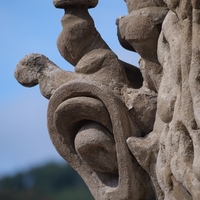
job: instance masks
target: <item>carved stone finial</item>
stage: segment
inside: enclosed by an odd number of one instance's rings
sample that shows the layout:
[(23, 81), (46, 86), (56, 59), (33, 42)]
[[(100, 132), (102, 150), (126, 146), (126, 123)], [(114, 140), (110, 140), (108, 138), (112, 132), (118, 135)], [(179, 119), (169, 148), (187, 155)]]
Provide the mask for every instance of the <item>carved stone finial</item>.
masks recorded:
[(98, 0), (54, 0), (54, 6), (65, 9), (65, 13), (62, 19), (63, 29), (58, 39), (58, 48), (62, 56), (76, 68), (74, 73), (62, 70), (42, 54), (31, 54), (22, 59), (17, 66), (15, 76), (22, 85), (28, 86), (40, 85), (41, 92), (46, 98), (50, 99), (48, 109), (48, 127), (51, 140), (59, 153), (83, 178), (96, 200), (148, 200), (153, 199), (164, 200), (196, 200), (200, 199), (200, 87), (199, 80), (200, 52), (199, 48), (200, 42), (200, 2), (196, 0), (126, 0), (129, 15), (121, 17), (117, 20), (119, 40), (123, 47), (136, 52), (140, 54), (139, 69), (120, 60), (111, 50), (95, 28), (93, 20), (88, 12), (88, 8), (96, 6)]

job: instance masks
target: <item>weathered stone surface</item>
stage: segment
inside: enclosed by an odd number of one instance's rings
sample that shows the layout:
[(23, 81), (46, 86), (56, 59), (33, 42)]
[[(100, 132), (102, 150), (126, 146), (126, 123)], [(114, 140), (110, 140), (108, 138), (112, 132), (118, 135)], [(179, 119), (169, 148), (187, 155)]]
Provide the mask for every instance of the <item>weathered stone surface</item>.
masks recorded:
[[(196, 1), (179, 1), (173, 4), (169, 1), (166, 2), (170, 9), (163, 23), (162, 32), (159, 39), (158, 46), (158, 55), (164, 71), (159, 91), (158, 100), (158, 111), (161, 118), (165, 123), (165, 127), (162, 132), (160, 140), (160, 146), (157, 164), (157, 176), (166, 199), (176, 199), (184, 197), (184, 199), (200, 199), (199, 158), (198, 153), (200, 149), (199, 136), (199, 107), (196, 103), (197, 93), (199, 86), (196, 81), (199, 72), (199, 51), (197, 47), (199, 43), (198, 35), (199, 33), (199, 25), (196, 21), (199, 16), (199, 7), (200, 3)], [(165, 97), (167, 93), (169, 97), (166, 99)], [(172, 185), (176, 185), (173, 189)]]
[(117, 19), (119, 41), (124, 48), (137, 52), (141, 57), (139, 63), (140, 69), (121, 61), (110, 49), (95, 28), (93, 20), (86, 9), (96, 6), (98, 0), (55, 0), (54, 5), (65, 10), (62, 22), (63, 29), (58, 39), (57, 45), (62, 56), (76, 68), (74, 73), (62, 70), (42, 54), (31, 54), (22, 59), (17, 66), (15, 76), (22, 85), (30, 87), (39, 84), (42, 93), (46, 98), (50, 99), (48, 109), (48, 127), (50, 136), (54, 145), (58, 152), (80, 175), (84, 179), (95, 199), (100, 200), (146, 200), (161, 199), (168, 200), (181, 200), (200, 199), (200, 102), (200, 91), (199, 87), (200, 61), (199, 39), (200, 29), (200, 2), (196, 0), (126, 0), (129, 14)]
[[(159, 62), (163, 68), (163, 73), (158, 92), (158, 104), (157, 111), (158, 115), (164, 123), (162, 130), (159, 135), (155, 132), (155, 128), (144, 141), (140, 139), (132, 138), (127, 141), (130, 149), (137, 159), (141, 166), (148, 171), (152, 177), (152, 181), (156, 180), (157, 189), (157, 199), (200, 199), (200, 184), (198, 176), (199, 172), (199, 159), (197, 155), (200, 147), (199, 138), (199, 127), (198, 123), (199, 117), (198, 111), (199, 106), (193, 104), (198, 101), (193, 100), (198, 98), (197, 92), (199, 85), (195, 80), (198, 75), (199, 64), (198, 48), (196, 47), (199, 43), (198, 38), (199, 31), (198, 28), (199, 24), (195, 22), (199, 17), (198, 7), (199, 3), (190, 1), (165, 1), (169, 9), (170, 9), (165, 18), (162, 25), (162, 30), (159, 37), (157, 54)], [(156, 167), (154, 166), (156, 173), (153, 174), (148, 168), (152, 153), (155, 149), (155, 143), (159, 143), (157, 156), (154, 156)], [(150, 155), (143, 156), (145, 150), (150, 149)], [(145, 144), (151, 144), (146, 149)], [(157, 135), (159, 139), (154, 142)], [(156, 119), (155, 125), (159, 122)], [(161, 189), (161, 194), (158, 189)]]

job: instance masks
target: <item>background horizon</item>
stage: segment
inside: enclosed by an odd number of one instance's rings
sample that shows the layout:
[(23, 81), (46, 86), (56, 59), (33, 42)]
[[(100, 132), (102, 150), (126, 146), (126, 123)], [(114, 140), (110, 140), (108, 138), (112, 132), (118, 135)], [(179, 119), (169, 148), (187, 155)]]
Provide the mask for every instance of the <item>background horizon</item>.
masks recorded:
[[(56, 9), (53, 5), (53, 0), (37, 0), (33, 1), (21, 0), (12, 2), (0, 0), (0, 18), (1, 32), (0, 43), (1, 47), (0, 66), (0, 85), (1, 89), (0, 108), (1, 113), (0, 118), (0, 178), (7, 175), (11, 175), (23, 170), (27, 170), (31, 167), (50, 161), (57, 161), (59, 162), (63, 160), (56, 151), (50, 140), (47, 129), (47, 122), (46, 117), (48, 101), (40, 94), (39, 87), (30, 88), (26, 88), (20, 85), (14, 77), (14, 71), (17, 64), (24, 56), (30, 53), (40, 53), (46, 56), (61, 68), (65, 70), (73, 71), (73, 67), (66, 61), (62, 58), (57, 49), (56, 43), (58, 35), (62, 29), (60, 21), (64, 13), (63, 9)], [(108, 1), (100, 1), (96, 8), (89, 10), (94, 20), (97, 29), (103, 38), (114, 52), (118, 55), (119, 59), (134, 65), (138, 67), (138, 54), (125, 50), (120, 45), (117, 38), (117, 28), (115, 24), (117, 17), (127, 14), (126, 3), (122, 0), (117, 2), (114, 0)]]

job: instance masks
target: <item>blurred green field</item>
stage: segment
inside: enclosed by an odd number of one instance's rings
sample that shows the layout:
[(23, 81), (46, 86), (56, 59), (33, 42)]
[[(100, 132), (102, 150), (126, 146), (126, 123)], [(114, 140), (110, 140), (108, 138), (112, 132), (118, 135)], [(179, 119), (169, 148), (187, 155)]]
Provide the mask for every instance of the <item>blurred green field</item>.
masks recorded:
[(25, 172), (18, 173), (13, 176), (8, 176), (0, 179), (0, 200), (94, 200), (88, 189), (85, 184), (76, 172), (68, 165), (64, 163), (56, 163), (52, 162), (41, 166), (35, 167)]

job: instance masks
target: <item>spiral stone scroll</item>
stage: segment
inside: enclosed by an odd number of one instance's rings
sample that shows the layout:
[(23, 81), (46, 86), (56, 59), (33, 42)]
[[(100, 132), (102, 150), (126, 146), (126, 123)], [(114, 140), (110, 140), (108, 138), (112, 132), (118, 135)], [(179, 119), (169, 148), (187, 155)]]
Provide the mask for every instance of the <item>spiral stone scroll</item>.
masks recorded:
[[(49, 102), (48, 117), (48, 125), (51, 138), (58, 152), (76, 169), (87, 184), (96, 199), (133, 199), (137, 193), (137, 199), (148, 199), (151, 195), (152, 186), (145, 183), (150, 180), (144, 171), (132, 157), (126, 144), (126, 139), (131, 136), (139, 134), (137, 128), (131, 120), (131, 116), (121, 100), (110, 92), (103, 86), (98, 87), (96, 82), (89, 83), (80, 81), (75, 83), (73, 81), (61, 86), (52, 97)], [(139, 190), (136, 188), (143, 188), (143, 190)]]

